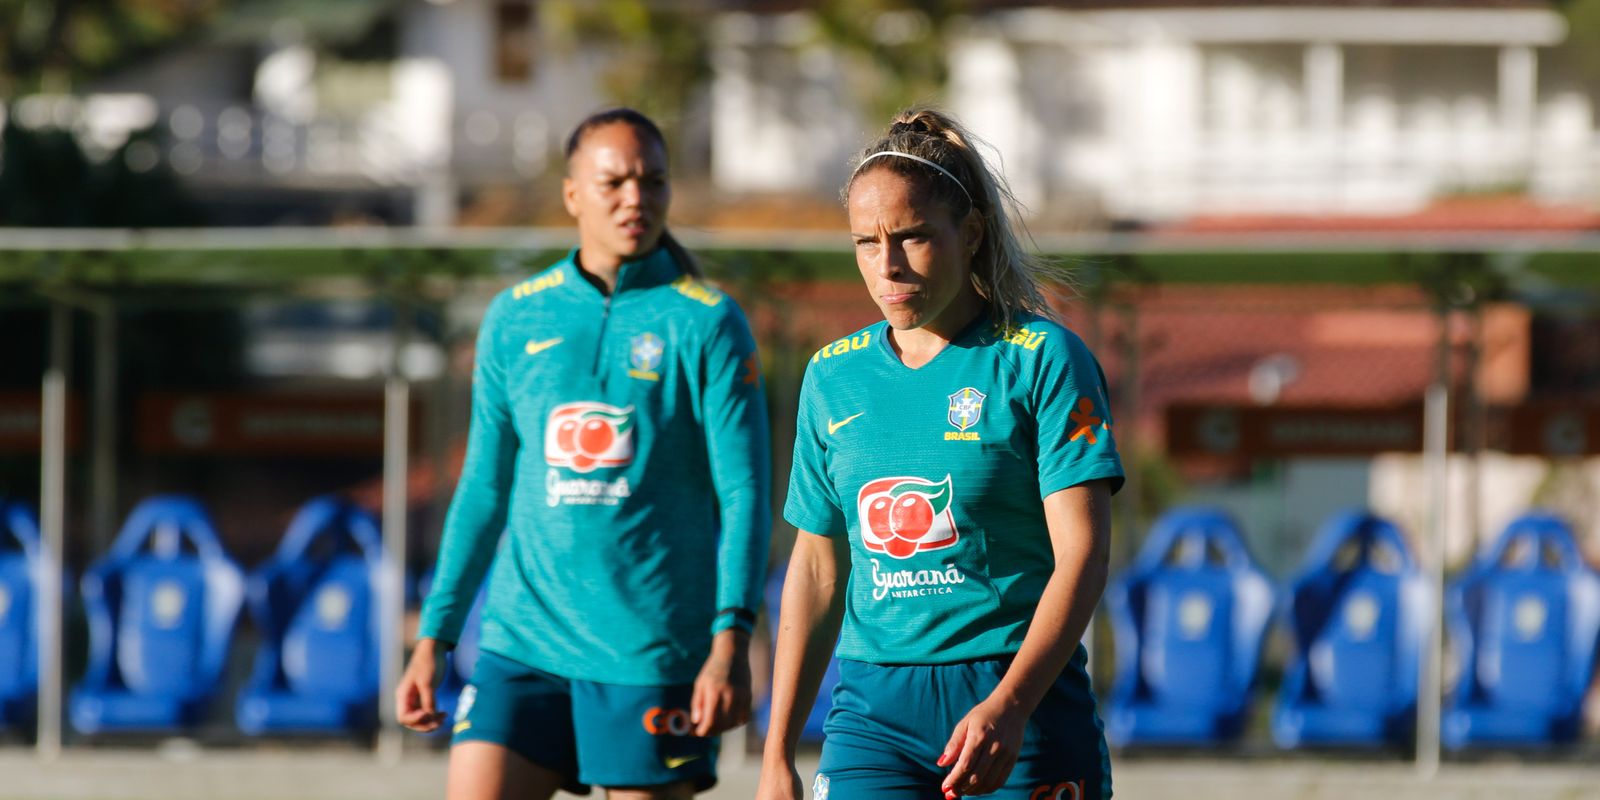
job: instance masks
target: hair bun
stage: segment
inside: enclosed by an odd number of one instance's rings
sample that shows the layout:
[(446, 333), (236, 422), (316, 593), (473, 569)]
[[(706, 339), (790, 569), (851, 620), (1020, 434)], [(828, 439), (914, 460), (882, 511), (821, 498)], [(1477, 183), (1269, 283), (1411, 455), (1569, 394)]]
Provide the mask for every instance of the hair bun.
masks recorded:
[(907, 119), (899, 119), (890, 124), (889, 134), (913, 132), (932, 136), (935, 132), (929, 122), (926, 115), (919, 113)]

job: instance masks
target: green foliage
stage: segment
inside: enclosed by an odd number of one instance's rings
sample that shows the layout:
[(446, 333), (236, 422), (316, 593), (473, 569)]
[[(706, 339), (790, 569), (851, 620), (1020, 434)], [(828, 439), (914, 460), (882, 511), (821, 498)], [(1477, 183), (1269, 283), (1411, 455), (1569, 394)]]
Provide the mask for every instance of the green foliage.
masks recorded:
[(227, 0), (0, 0), (0, 98), (42, 91), (65, 92), (75, 83), (96, 76), (200, 29)]
[(1562, 48), (1573, 60), (1585, 76), (1592, 81), (1600, 81), (1600, 0), (1565, 0), (1561, 5), (1568, 24), (1568, 38)]
[(709, 38), (705, 32), (712, 19), (709, 11), (690, 4), (667, 4), (645, 0), (553, 0), (544, 5), (541, 19), (566, 45), (610, 45), (602, 86), (611, 101), (641, 110), (661, 125), (671, 148), (682, 148), (687, 140), (676, 135), (698, 92), (711, 78)]
[(9, 123), (0, 135), (5, 158), (0, 163), (0, 225), (36, 227), (167, 227), (197, 225), (205, 220), (199, 208), (184, 192), (176, 176), (162, 164), (140, 171), (128, 165), (141, 160), (137, 151), (159, 147), (154, 131), (137, 132), (102, 164), (91, 163), (69, 131), (56, 128), (31, 130)]
[(1436, 252), (1432, 253), (1412, 253), (1397, 257), (1397, 271), (1426, 290), (1439, 308), (1473, 308), (1483, 303), (1503, 298), (1509, 291), (1508, 277), (1496, 268), (1490, 257), (1482, 252)]
[(54, 128), (31, 131), (9, 123), (0, 135), (5, 160), (0, 166), (0, 224), (16, 226), (52, 226), (73, 227), (91, 225), (92, 215), (85, 189), (91, 182), (91, 166), (69, 131)]
[[(603, 85), (611, 100), (643, 110), (666, 128), (670, 138), (688, 112), (697, 92), (711, 77), (709, 37), (705, 32), (712, 20), (715, 3), (664, 3), (647, 0), (554, 0), (543, 5), (541, 20), (564, 45), (612, 45)], [(822, 0), (812, 9), (820, 44), (845, 58), (852, 88), (859, 93), (864, 111), (884, 119), (906, 106), (936, 100), (948, 78), (945, 34), (951, 21), (968, 10), (971, 0)]]
[(821, 0), (814, 13), (824, 44), (847, 57), (852, 74), (852, 86), (861, 92), (865, 110), (875, 119), (888, 119), (898, 111), (912, 105), (929, 103), (937, 98), (948, 78), (946, 33), (952, 20), (966, 12), (971, 0)]

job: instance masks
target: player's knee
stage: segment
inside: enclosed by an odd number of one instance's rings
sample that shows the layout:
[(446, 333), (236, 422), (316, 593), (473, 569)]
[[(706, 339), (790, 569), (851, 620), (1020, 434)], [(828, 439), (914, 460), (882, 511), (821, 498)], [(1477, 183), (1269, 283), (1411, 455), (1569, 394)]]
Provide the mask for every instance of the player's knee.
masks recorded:
[(535, 764), (503, 746), (487, 742), (468, 741), (455, 744), (451, 748), (447, 779), (447, 800), (549, 800), (562, 785), (562, 776), (557, 772)]

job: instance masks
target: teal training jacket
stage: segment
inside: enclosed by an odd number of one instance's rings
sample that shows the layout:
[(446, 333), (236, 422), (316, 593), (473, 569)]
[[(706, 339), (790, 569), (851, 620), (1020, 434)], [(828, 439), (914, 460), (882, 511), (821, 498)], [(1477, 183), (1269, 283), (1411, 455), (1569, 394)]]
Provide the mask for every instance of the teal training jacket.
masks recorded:
[(500, 293), (491, 302), (478, 335), (469, 438), (463, 471), (447, 518), (433, 585), (424, 605), (419, 636), (454, 643), (492, 561), (480, 647), (564, 677), (627, 685), (691, 683), (705, 660), (713, 634), (733, 625), (748, 627), (760, 598), (770, 536), (770, 459), (767, 412), (756, 347), (744, 315), (732, 298), (683, 272), (668, 252), (659, 248), (648, 257), (623, 265), (610, 298), (598, 291), (576, 269), (576, 251), (545, 271)]

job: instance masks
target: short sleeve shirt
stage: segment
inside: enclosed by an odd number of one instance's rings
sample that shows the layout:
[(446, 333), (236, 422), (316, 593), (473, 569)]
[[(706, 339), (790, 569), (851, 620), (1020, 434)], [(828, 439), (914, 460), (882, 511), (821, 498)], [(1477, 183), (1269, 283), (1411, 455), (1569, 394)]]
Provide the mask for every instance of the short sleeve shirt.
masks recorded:
[(882, 664), (937, 664), (1016, 653), (1055, 563), (1042, 500), (1054, 492), (1097, 479), (1110, 479), (1114, 492), (1123, 482), (1103, 374), (1093, 355), (1074, 333), (1054, 321), (1027, 315), (1006, 331), (981, 316), (930, 362), (912, 370), (894, 352), (881, 322), (826, 346), (810, 359), (801, 393), (795, 452), (784, 517), (802, 531), (849, 538), (852, 567), (839, 657)]

